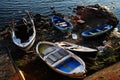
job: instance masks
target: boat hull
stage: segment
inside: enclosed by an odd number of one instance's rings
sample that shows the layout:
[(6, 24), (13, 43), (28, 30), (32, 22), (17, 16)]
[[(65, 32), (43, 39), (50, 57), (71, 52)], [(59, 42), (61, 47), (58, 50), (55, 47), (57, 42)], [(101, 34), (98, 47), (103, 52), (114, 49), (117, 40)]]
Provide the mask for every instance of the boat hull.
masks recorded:
[(62, 48), (72, 51), (76, 52), (89, 53), (94, 52), (98, 52), (96, 51), (98, 50), (87, 47), (82, 46), (71, 43), (69, 43), (64, 41), (62, 42), (56, 42), (56, 44)]
[(32, 47), (34, 43), (36, 38), (35, 39), (36, 35), (36, 32), (34, 23), (32, 19), (31, 20), (31, 24), (25, 24), (27, 25), (23, 24), (19, 25), (19, 23), (17, 26), (13, 26), (12, 33), (12, 37), (13, 43), (21, 49), (27, 52), (28, 51), (29, 51), (31, 47)]
[(105, 34), (112, 30), (113, 26), (109, 25), (103, 25), (101, 26), (95, 27), (91, 29), (85, 31), (81, 33), (82, 37), (86, 38), (90, 38), (100, 36)]
[(27, 52), (27, 51), (31, 50), (30, 49), (33, 45), (36, 39), (34, 38), (31, 43), (27, 46), (25, 47), (21, 47), (19, 46), (20, 49)]
[[(85, 68), (85, 64), (81, 58), (80, 58), (76, 55), (69, 51), (63, 49), (59, 47), (52, 43), (46, 42), (42, 41), (44, 42), (39, 42), (36, 47), (36, 52), (39, 56), (50, 68), (59, 73), (65, 75), (63, 76), (67, 76), (73, 78), (81, 78), (85, 77), (86, 70)], [(50, 51), (50, 49), (47, 50), (49, 51), (44, 51), (40, 53), (38, 50), (39, 50), (39, 48), (40, 44), (41, 46), (42, 44), (46, 44), (50, 45), (49, 44), (54, 46), (58, 48), (57, 49), (55, 49), (59, 51)], [(61, 54), (65, 56), (61, 58), (60, 57), (59, 55), (59, 59), (55, 60), (56, 59), (52, 56), (51, 60), (52, 58), (55, 62), (54, 63), (52, 62), (49, 63), (48, 61), (48, 57), (49, 59), (51, 55), (55, 55), (54, 56), (58, 55), (60, 49), (61, 52), (63, 53)], [(43, 57), (41, 53), (45, 53), (43, 52), (52, 52), (47, 55)], [(43, 50), (41, 49), (40, 49), (41, 52)], [(63, 52), (65, 51), (66, 53)], [(68, 67), (65, 67), (66, 66)]]

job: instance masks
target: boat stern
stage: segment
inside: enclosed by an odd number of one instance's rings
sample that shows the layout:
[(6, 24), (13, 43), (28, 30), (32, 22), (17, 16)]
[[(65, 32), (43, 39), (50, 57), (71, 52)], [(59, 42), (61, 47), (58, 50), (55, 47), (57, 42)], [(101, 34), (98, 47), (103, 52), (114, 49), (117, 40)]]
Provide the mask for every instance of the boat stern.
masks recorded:
[(86, 77), (86, 71), (87, 70), (83, 69), (83, 67), (78, 67), (72, 71), (70, 77), (75, 78), (82, 78)]

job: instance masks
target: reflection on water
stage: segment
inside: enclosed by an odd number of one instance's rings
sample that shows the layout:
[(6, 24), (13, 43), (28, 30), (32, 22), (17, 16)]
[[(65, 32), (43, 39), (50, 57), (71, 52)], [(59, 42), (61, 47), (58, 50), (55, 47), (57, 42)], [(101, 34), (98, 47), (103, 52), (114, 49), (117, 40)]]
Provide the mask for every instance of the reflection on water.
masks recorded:
[[(53, 6), (55, 6), (55, 10), (59, 12), (66, 14), (64, 15), (68, 15), (72, 14), (72, 10), (70, 8), (76, 7), (76, 5), (80, 4), (81, 5), (95, 4), (100, 3), (98, 4), (103, 4), (107, 6), (119, 17), (120, 17), (120, 4), (119, 6), (120, 1), (118, 0), (1, 0), (0, 3), (0, 25), (3, 24), (7, 23), (5, 22), (10, 22), (12, 18), (14, 18), (19, 19), (19, 18), (24, 16), (26, 15), (24, 11), (26, 10), (30, 11), (34, 14), (39, 13), (46, 14), (46, 15), (51, 13), (50, 7)], [(67, 7), (71, 7), (69, 8)]]

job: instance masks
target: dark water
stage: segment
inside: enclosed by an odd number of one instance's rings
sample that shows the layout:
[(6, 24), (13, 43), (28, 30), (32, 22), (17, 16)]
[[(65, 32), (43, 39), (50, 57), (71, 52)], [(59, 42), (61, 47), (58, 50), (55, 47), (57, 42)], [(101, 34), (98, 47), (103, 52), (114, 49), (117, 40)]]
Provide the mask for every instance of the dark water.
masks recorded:
[[(0, 26), (6, 25), (5, 24), (10, 22), (12, 18), (18, 19), (25, 16), (26, 14), (25, 15), (25, 10), (27, 10), (33, 13), (33, 14), (40, 13), (44, 14), (46, 15), (51, 13), (51, 11), (50, 7), (53, 6), (54, 6), (56, 11), (59, 12), (66, 14), (64, 15), (69, 15), (73, 14), (71, 9), (69, 9), (77, 6), (76, 5), (80, 4), (84, 5), (93, 4), (102, 4), (108, 6), (110, 9), (111, 10), (116, 14), (119, 19), (120, 19), (120, 0), (1, 0), (0, 3)], [(68, 8), (69, 6), (70, 8)]]

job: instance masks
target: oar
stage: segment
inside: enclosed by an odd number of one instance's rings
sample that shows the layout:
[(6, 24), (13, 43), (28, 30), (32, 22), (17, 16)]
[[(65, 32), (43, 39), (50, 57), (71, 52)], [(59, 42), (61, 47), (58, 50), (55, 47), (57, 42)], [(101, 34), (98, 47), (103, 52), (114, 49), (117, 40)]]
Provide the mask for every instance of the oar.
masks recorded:
[(8, 52), (8, 55), (11, 61), (16, 72), (18, 77), (19, 77), (20, 80), (25, 80), (25, 78), (22, 72), (20, 71), (12, 57), (11, 52), (9, 48), (10, 47), (6, 47)]

